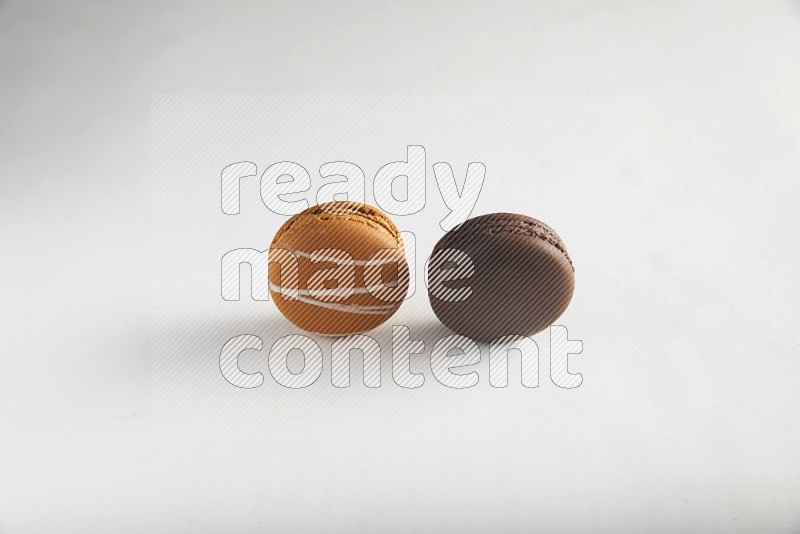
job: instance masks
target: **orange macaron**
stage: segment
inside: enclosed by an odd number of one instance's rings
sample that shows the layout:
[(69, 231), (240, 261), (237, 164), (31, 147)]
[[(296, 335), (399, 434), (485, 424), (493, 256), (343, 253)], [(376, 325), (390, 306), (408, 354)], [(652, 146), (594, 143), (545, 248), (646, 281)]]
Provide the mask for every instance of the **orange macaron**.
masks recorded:
[(284, 223), (273, 238), (270, 248), (269, 284), (271, 296), (282, 314), (292, 323), (305, 331), (328, 335), (344, 335), (369, 331), (384, 322), (395, 313), (406, 296), (409, 284), (409, 271), (401, 234), (389, 217), (376, 208), (357, 202), (340, 201), (320, 204), (295, 215)]

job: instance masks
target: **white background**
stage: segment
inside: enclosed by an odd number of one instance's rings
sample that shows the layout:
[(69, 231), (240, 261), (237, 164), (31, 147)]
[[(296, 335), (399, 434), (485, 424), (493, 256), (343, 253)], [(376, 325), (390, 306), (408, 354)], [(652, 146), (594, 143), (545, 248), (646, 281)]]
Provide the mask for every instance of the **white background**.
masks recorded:
[[(800, 527), (800, 416), (796, 380), (800, 365), (798, 255), (800, 143), (800, 7), (795, 2), (548, 2), (499, 4), (495, 2), (333, 3), (0, 3), (0, 149), (2, 261), (0, 325), (5, 356), (0, 379), (0, 532), (79, 531), (531, 531), (797, 531)], [(336, 436), (291, 434), (253, 437), (168, 435), (157, 428), (151, 381), (150, 310), (150, 115), (152, 94), (418, 94), (641, 95), (649, 101), (649, 240), (645, 268), (652, 285), (647, 297), (651, 327), (641, 356), (649, 371), (643, 391), (650, 404), (646, 428), (627, 436), (612, 432), (478, 435), (469, 434)], [(584, 239), (571, 218), (539, 212), (532, 211), (573, 241)], [(589, 334), (583, 336), (585, 365), (598, 365)], [(619, 424), (612, 411), (597, 415), (596, 426)], [(610, 388), (600, 400), (609, 404), (627, 393)], [(262, 167), (272, 160), (265, 154), (253, 156)]]

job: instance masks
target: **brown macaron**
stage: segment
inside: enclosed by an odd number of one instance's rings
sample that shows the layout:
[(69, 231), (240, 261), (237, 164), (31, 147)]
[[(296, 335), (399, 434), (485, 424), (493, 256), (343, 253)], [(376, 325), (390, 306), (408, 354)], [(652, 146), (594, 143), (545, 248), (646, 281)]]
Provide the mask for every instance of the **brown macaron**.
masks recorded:
[(393, 222), (378, 209), (361, 203), (343, 201), (327, 203), (312, 207), (290, 218), (277, 232), (270, 247), (269, 283), (271, 295), (281, 313), (295, 325), (306, 331), (328, 335), (344, 335), (372, 330), (396, 312), (406, 295), (409, 284), (409, 272), (401, 236)]
[(549, 226), (529, 216), (507, 213), (496, 213), (471, 218), (444, 236), (435, 246), (428, 268), (429, 297), (434, 312), (444, 325), (459, 334), (481, 341), (488, 341), (509, 335), (532, 335), (548, 327), (565, 311), (571, 300), (574, 289), (574, 268), (562, 240)]

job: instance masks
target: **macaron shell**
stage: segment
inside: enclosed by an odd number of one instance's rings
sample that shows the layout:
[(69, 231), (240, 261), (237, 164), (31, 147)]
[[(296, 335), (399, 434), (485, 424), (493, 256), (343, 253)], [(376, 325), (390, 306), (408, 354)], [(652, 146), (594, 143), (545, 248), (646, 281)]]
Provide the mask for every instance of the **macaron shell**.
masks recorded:
[[(474, 273), (466, 279), (444, 283), (448, 288), (471, 287), (472, 295), (464, 301), (447, 302), (430, 295), (432, 308), (443, 324), (457, 333), (477, 340), (488, 341), (507, 335), (532, 335), (550, 326), (567, 308), (574, 292), (574, 269), (560, 239), (548, 228), (558, 240), (558, 247), (551, 235), (543, 237), (539, 221), (514, 214), (493, 214), (464, 225), (441, 239), (434, 250), (446, 248), (461, 250), (469, 256), (474, 266)], [(514, 217), (510, 223), (486, 223)], [(530, 225), (531, 221), (537, 223), (535, 233)]]
[(295, 222), (286, 230), (279, 233), (273, 241), (270, 248), (282, 248), (307, 252), (328, 248), (333, 248), (345, 251), (352, 256), (354, 260), (364, 261), (377, 251), (382, 249), (399, 248), (397, 239), (388, 233), (369, 226), (357, 220), (341, 218), (322, 219), (317, 216), (300, 214)]

